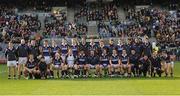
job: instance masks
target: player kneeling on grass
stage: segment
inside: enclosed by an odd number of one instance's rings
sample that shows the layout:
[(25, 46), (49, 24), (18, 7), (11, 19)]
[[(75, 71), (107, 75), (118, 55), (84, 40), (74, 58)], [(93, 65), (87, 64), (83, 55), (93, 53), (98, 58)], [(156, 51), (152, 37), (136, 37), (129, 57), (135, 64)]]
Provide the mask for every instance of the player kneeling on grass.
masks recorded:
[(55, 56), (53, 60), (52, 69), (54, 74), (54, 78), (59, 78), (60, 74), (59, 75), (62, 63), (62, 61), (61, 57), (59, 53), (55, 53)]
[(79, 65), (83, 72), (82, 71), (83, 77), (88, 77), (89, 76), (89, 72), (90, 68), (89, 64), (87, 64), (87, 58), (84, 52), (85, 51), (80, 51), (79, 55), (77, 59)]
[(148, 72), (149, 72), (149, 75), (150, 73), (149, 70), (150, 72), (150, 67), (151, 63), (147, 55), (143, 55), (145, 56), (141, 58), (140, 61), (140, 76), (143, 72), (143, 76), (146, 77)]
[(161, 72), (162, 74), (161, 67), (161, 59), (158, 55), (157, 52), (153, 52), (152, 56), (150, 57), (151, 65), (151, 77), (155, 77), (156, 75), (157, 74), (160, 78), (161, 76)]
[(25, 79), (29, 79), (31, 76), (33, 80), (34, 78), (35, 80), (35, 74), (39, 73), (38, 72), (38, 70), (36, 70), (37, 64), (34, 59), (34, 57), (31, 53), (29, 56), (29, 58), (26, 64), (25, 63), (24, 71), (24, 75)]
[(130, 77), (131, 75), (131, 66), (129, 62), (129, 58), (126, 52), (126, 50), (124, 50), (123, 49), (122, 54), (120, 58), (121, 58), (121, 63), (122, 73), (125, 77), (126, 76)]
[[(110, 58), (110, 63), (109, 61), (110, 65), (109, 63), (108, 68), (109, 73), (111, 76), (112, 77), (113, 76), (113, 72), (118, 72), (117, 73), (119, 76), (120, 74), (120, 68), (121, 70), (120, 65), (121, 63), (118, 55), (116, 50), (114, 49), (113, 48), (112, 55)], [(117, 70), (118, 71), (116, 71), (116, 70)]]
[[(8, 74), (8, 79), (11, 79), (12, 74), (14, 77), (12, 78), (16, 79), (16, 65), (17, 67), (16, 58), (16, 50), (13, 46), (12, 42), (9, 42), (8, 47), (5, 52), (5, 56), (7, 59)], [(13, 73), (12, 71), (13, 69)]]
[(109, 63), (109, 57), (107, 53), (107, 50), (104, 48), (102, 53), (100, 57), (100, 65), (96, 67), (100, 67), (98, 68), (99, 70), (100, 75), (99, 73), (100, 77), (102, 74), (102, 68), (104, 71), (104, 75), (107, 75), (107, 71)]
[(40, 61), (38, 65), (40, 73), (41, 79), (46, 79), (47, 78), (47, 74), (50, 74), (50, 71), (47, 67), (47, 65), (43, 56), (42, 58), (41, 56)]
[(135, 53), (137, 52), (133, 49), (132, 48), (131, 53), (129, 56), (129, 61), (131, 65), (131, 70), (134, 76), (135, 77), (139, 77), (139, 61), (138, 63), (139, 59), (139, 55)]

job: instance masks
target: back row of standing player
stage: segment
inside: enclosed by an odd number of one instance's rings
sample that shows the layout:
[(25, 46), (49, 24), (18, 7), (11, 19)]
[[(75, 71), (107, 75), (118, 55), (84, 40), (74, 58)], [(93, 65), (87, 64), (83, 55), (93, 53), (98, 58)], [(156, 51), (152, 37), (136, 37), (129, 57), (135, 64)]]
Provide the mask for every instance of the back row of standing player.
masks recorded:
[[(104, 74), (103, 69), (107, 69), (107, 73), (110, 77), (117, 73), (118, 76), (122, 76), (126, 75), (130, 77), (133, 72), (133, 76), (140, 76), (143, 74), (145, 77), (146, 75), (155, 76), (157, 73), (160, 77), (164, 71), (167, 77), (169, 73), (173, 76), (173, 65), (174, 55), (168, 54), (165, 51), (161, 52), (153, 51), (152, 46), (147, 37), (142, 40), (140, 39), (128, 39), (126, 44), (123, 38), (118, 40), (118, 44), (114, 43), (113, 39), (109, 39), (109, 44), (105, 45), (104, 41), (102, 39), (97, 43), (94, 42), (94, 39), (90, 39), (90, 43), (87, 43), (84, 38), (80, 43), (75, 39), (71, 39), (71, 44), (68, 44), (64, 38), (59, 46), (55, 40), (52, 40), (51, 43), (46, 40), (43, 43), (43, 45), (37, 45), (34, 39), (30, 41), (27, 45), (24, 39), (21, 40), (21, 44), (19, 44), (17, 48), (14, 48), (12, 42), (10, 42), (5, 54), (7, 58), (7, 63), (9, 74), (9, 78), (12, 76), (11, 71), (11, 67), (14, 71), (14, 79), (16, 76), (16, 67), (17, 65), (18, 77), (20, 79), (22, 72), (24, 72), (26, 78), (28, 73), (40, 73), (38, 74), (47, 73), (51, 77), (57, 73), (59, 78), (60, 69), (61, 71), (61, 76), (65, 76), (70, 75), (69, 69), (73, 70), (71, 75), (73, 75), (77, 77), (80, 76), (80, 69), (83, 70), (82, 74), (87, 77), (91, 68), (96, 68), (95, 75), (97, 76), (101, 76)], [(45, 65), (46, 64), (47, 70), (43, 71), (43, 65), (40, 69), (40, 64), (44, 61)], [(15, 62), (18, 61), (18, 65), (17, 62)], [(55, 71), (53, 72), (50, 71)]]

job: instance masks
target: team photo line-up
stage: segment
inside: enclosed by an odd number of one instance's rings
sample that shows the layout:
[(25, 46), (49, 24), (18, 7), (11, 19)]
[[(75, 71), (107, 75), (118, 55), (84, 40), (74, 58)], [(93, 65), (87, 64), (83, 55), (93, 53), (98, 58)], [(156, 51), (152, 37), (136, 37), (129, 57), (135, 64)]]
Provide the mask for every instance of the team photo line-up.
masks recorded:
[(154, 44), (150, 43), (148, 36), (141, 39), (139, 38), (119, 39), (117, 44), (115, 44), (113, 39), (109, 39), (109, 43), (105, 44), (103, 39), (99, 40), (99, 42), (95, 42), (94, 39), (90, 39), (90, 42), (86, 42), (86, 38), (82, 38), (81, 42), (73, 38), (68, 43), (66, 39), (61, 39), (61, 44), (59, 44), (54, 40), (49, 41), (44, 39), (43, 44), (37, 44), (35, 40), (26, 41), (22, 38), (20, 43), (17, 47), (10, 41), (6, 50), (5, 55), (7, 59), (8, 75), (8, 79), (21, 79), (22, 77), (26, 79), (38, 79), (61, 78), (77, 78), (84, 77), (82, 78), (93, 77), (142, 77), (159, 77), (163, 76), (168, 77), (173, 77), (173, 71), (174, 67), (175, 55), (170, 51), (165, 51), (153, 46)]

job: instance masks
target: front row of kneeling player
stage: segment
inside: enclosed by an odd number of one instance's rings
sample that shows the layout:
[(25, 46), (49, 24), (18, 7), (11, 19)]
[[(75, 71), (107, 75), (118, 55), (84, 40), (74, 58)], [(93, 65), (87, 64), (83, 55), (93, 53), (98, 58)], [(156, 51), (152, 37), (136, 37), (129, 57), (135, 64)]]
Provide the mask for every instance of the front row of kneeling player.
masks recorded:
[[(108, 55), (106, 49), (103, 50), (101, 55), (100, 56), (96, 55), (94, 51), (90, 51), (89, 57), (85, 55), (84, 51), (80, 51), (78, 56), (76, 58), (73, 54), (71, 48), (70, 50), (69, 48), (68, 53), (64, 59), (62, 59), (62, 56), (58, 53), (56, 53), (54, 57), (51, 59), (47, 59), (43, 56), (41, 55), (37, 58), (35, 58), (31, 53), (28, 57), (28, 61), (24, 66), (23, 74), (24, 72), (24, 76), (27, 80), (30, 77), (34, 79), (37, 78), (45, 79), (48, 78), (58, 78), (63, 77), (61, 78), (76, 77), (84, 77), (93, 76), (98, 77), (107, 76), (114, 77), (112, 76), (129, 77), (133, 76), (135, 77), (148, 76), (155, 77), (156, 73), (160, 78), (163, 72), (164, 72), (166, 77), (170, 73), (172, 77), (173, 75), (173, 67), (174, 67), (173, 63), (174, 57), (173, 57), (165, 52), (162, 52), (160, 55), (155, 52), (150, 56), (149, 57), (145, 55), (140, 57), (136, 54), (135, 50), (131, 50), (131, 54), (127, 56), (126, 50), (123, 50), (121, 56), (118, 55), (116, 50), (114, 48), (111, 56)], [(16, 75), (16, 59), (13, 47), (11, 43), (9, 43), (9, 47), (5, 55), (8, 55), (7, 62), (9, 73), (9, 79), (11, 78), (12, 74), (11, 69), (13, 69), (13, 74), (15, 79)], [(46, 62), (51, 62), (50, 64)], [(91, 69), (96, 69), (94, 70), (89, 70)]]

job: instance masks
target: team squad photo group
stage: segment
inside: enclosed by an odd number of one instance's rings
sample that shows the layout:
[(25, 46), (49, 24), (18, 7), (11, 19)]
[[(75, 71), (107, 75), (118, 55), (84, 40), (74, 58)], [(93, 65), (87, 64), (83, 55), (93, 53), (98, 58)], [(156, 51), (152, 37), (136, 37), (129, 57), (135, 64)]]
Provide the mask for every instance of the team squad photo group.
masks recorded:
[(23, 38), (18, 46), (16, 46), (10, 41), (6, 50), (5, 55), (7, 60), (8, 74), (8, 79), (63, 79), (68, 78), (72, 79), (77, 78), (101, 78), (108, 77), (112, 78), (114, 77), (125, 78), (140, 77), (138, 78), (145, 77), (173, 77), (173, 71), (174, 67), (175, 55), (170, 51), (166, 51), (162, 50), (157, 47), (153, 47), (153, 44), (149, 41), (148, 37), (141, 38), (143, 39), (137, 38), (119, 39), (116, 45), (113, 39), (109, 39), (108, 43), (106, 45), (103, 39), (102, 39), (97, 42), (96, 43), (94, 39), (90, 39), (89, 43), (84, 37), (80, 40), (74, 39), (74, 38), (70, 40), (62, 39), (60, 43), (54, 40), (49, 41), (45, 40), (39, 44), (34, 40), (26, 41)]

